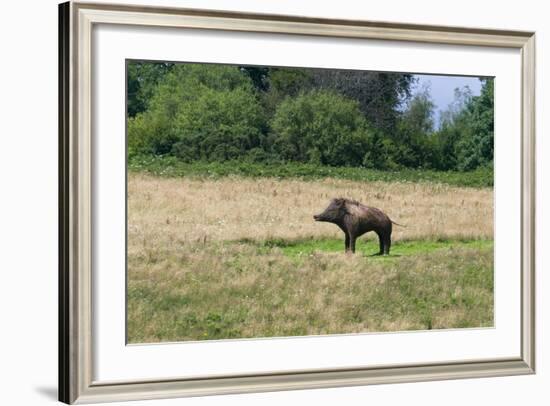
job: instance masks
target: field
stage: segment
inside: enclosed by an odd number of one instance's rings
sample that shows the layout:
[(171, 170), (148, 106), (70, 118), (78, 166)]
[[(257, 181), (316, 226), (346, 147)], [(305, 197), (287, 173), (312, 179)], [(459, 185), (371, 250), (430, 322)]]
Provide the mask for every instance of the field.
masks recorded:
[[(171, 176), (131, 171), (128, 182), (128, 342), (148, 342), (344, 333), (493, 326), (493, 192), (491, 187), (463, 187), (437, 182), (361, 181), (339, 177), (316, 179), (285, 177), (211, 176)], [(344, 255), (343, 234), (335, 225), (314, 222), (312, 216), (325, 208), (332, 197), (349, 197), (382, 209), (395, 221), (407, 227), (394, 227), (392, 253), (387, 257), (371, 256), (379, 250), (376, 236), (368, 234), (358, 241), (356, 255)]]

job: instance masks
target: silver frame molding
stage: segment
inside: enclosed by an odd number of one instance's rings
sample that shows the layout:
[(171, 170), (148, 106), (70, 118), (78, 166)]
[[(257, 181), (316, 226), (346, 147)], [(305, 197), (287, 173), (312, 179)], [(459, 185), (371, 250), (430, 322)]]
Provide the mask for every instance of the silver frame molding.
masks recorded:
[[(533, 374), (535, 370), (535, 67), (535, 34), (531, 32), (508, 31), (377, 22), (325, 19), (203, 10), (69, 2), (59, 5), (59, 400), (68, 404), (128, 400), (319, 388), (466, 378)], [(91, 220), (91, 37), (93, 25), (101, 23), (148, 26), (199, 28), (205, 29), (373, 39), (515, 48), (521, 50), (522, 66), (522, 99), (521, 228), (522, 234), (521, 257), (521, 354), (518, 358), (448, 363), (283, 372), (254, 375), (223, 376), (203, 378), (121, 382), (93, 382), (92, 363)]]

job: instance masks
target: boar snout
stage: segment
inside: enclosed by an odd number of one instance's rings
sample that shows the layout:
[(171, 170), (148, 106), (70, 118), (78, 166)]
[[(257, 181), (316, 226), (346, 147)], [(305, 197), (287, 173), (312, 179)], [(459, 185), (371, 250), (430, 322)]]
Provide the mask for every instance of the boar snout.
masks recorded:
[(321, 217), (320, 215), (313, 215), (314, 220), (316, 221), (320, 221)]

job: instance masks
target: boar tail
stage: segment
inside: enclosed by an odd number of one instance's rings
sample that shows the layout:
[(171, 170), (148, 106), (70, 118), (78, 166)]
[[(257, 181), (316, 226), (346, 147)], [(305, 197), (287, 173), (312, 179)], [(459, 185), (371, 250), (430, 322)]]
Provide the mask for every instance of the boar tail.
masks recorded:
[(397, 223), (390, 219), (391, 223), (393, 223), (393, 224), (401, 227), (405, 227), (406, 228), (407, 226)]

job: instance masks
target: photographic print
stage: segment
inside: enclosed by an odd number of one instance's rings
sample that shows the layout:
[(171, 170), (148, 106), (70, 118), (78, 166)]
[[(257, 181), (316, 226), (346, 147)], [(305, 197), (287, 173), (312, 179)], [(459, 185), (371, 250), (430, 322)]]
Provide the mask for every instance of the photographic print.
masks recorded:
[(127, 342), (143, 343), (494, 327), (493, 192), (494, 83), (492, 77), (482, 77), (288, 67), (231, 65), (131, 60), (126, 62), (127, 88)]
[(358, 20), (343, 20), (211, 10), (68, 2), (59, 7), (59, 400), (69, 403), (137, 400), (535, 374), (535, 32)]

